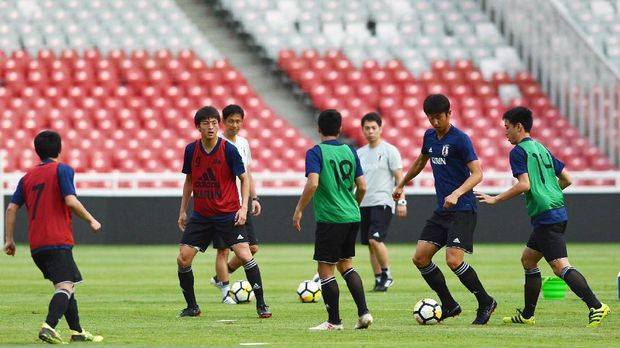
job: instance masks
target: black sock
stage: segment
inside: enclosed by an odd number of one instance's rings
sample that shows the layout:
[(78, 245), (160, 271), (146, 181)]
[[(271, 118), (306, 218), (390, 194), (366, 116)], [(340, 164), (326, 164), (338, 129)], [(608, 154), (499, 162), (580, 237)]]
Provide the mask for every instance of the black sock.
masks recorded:
[(232, 267), (228, 264), (227, 266), (228, 270), (229, 275), (230, 274), (234, 273), (236, 269), (230, 268)]
[(71, 296), (68, 290), (62, 289), (56, 289), (54, 294), (52, 298), (49, 303), (48, 312), (46, 322), (50, 327), (55, 328), (63, 314), (66, 312), (69, 300)]
[(381, 281), (385, 283), (385, 282), (389, 277), (389, 269), (387, 268), (381, 268)]
[(335, 325), (341, 324), (341, 319), (339, 316), (339, 290), (336, 278), (333, 276), (327, 279), (321, 279), (321, 288), (323, 296), (325, 306), (328, 313), (328, 322)]
[(257, 306), (265, 305), (263, 290), (263, 288), (260, 271), (258, 265), (254, 259), (252, 259), (245, 264), (244, 263), (244, 268), (246, 276), (248, 281), (252, 286), (257, 302)]
[(64, 314), (68, 325), (70, 329), (78, 332), (82, 332), (82, 328), (80, 324), (78, 310), (77, 302), (73, 293), (70, 299), (69, 299), (67, 308)]
[(601, 303), (596, 297), (590, 288), (584, 276), (578, 271), (574, 268), (569, 266), (562, 270), (561, 276), (575, 294), (584, 301), (589, 308), (593, 308), (597, 309), (601, 307)]
[(369, 312), (367, 306), (363, 287), (363, 283), (359, 275), (354, 268), (351, 268), (342, 273), (342, 275), (346, 282), (349, 290), (356, 304), (358, 312), (358, 316), (361, 316)]
[(182, 290), (183, 295), (187, 304), (188, 308), (194, 308), (198, 307), (195, 296), (194, 287), (194, 278), (191, 266), (186, 268), (178, 268), (178, 275), (180, 286)]
[(437, 294), (440, 299), (442, 307), (451, 309), (455, 307), (457, 303), (452, 296), (446, 284), (445, 278), (442, 272), (435, 264), (431, 262), (430, 264), (422, 268), (418, 268), (421, 274), (427, 283)]
[(538, 267), (531, 269), (525, 269), (524, 301), (524, 307), (522, 312), (522, 316), (527, 319), (531, 318), (534, 315), (538, 300), (542, 282), (541, 273)]
[(469, 291), (475, 295), (479, 304), (479, 308), (486, 306), (490, 304), (492, 300), (485, 290), (478, 277), (476, 272), (470, 265), (464, 262), (453, 271), (458, 277), (461, 282)]

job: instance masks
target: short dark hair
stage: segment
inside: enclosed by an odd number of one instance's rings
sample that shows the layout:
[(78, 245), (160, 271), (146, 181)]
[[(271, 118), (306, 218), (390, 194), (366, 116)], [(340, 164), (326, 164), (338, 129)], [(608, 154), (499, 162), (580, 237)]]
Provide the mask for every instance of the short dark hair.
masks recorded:
[(239, 114), (243, 120), (244, 116), (244, 111), (239, 105), (233, 104), (231, 104), (227, 106), (222, 110), (222, 116), (225, 121), (228, 117), (229, 117), (235, 114)]
[(533, 124), (533, 120), (532, 111), (525, 107), (521, 106), (517, 106), (506, 111), (503, 115), (503, 120), (506, 120), (513, 125), (520, 123), (523, 127), (526, 132), (530, 132)]
[(361, 122), (361, 126), (363, 127), (366, 122), (376, 122), (381, 128), (382, 124), (382, 119), (380, 115), (376, 112), (369, 112), (362, 117)]
[(321, 134), (325, 136), (337, 136), (339, 135), (342, 122), (342, 116), (337, 110), (333, 109), (326, 109), (321, 112), (318, 117), (318, 127)]
[(48, 158), (57, 158), (61, 152), (62, 144), (61, 138), (58, 132), (48, 130), (44, 130), (37, 134), (34, 139), (34, 144), (35, 150), (40, 159), (44, 160)]
[(427, 96), (423, 103), (423, 107), (425, 114), (430, 115), (443, 113), (447, 113), (450, 109), (450, 101), (445, 95), (441, 94), (432, 94)]
[(216, 119), (219, 123), (221, 120), (220, 115), (217, 109), (211, 106), (205, 106), (198, 110), (195, 114), (194, 118), (194, 122), (195, 126), (197, 126), (203, 121), (209, 119)]

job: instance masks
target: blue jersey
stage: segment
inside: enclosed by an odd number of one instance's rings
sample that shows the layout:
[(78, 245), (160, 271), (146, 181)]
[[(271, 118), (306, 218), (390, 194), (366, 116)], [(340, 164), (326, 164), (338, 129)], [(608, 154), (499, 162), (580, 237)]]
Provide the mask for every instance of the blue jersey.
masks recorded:
[[(307, 151), (306, 156), (306, 177), (311, 173), (315, 173), (320, 174), (322, 167), (322, 154), (319, 146), (317, 145)], [(355, 159), (356, 165), (355, 178), (363, 175), (363, 172), (357, 152), (353, 149), (351, 149), (353, 153)], [(337, 140), (329, 140), (322, 143), (325, 144), (337, 146), (348, 146), (343, 144)]]
[(422, 154), (430, 157), (430, 160), (434, 178), (437, 200), (436, 211), (477, 211), (476, 200), (472, 190), (462, 195), (458, 200), (456, 205), (448, 209), (443, 208), (445, 198), (464, 183), (471, 174), (467, 164), (470, 162), (478, 159), (474, 151), (472, 143), (470, 139), (465, 133), (451, 125), (449, 131), (444, 135), (442, 139), (438, 139), (435, 129), (428, 129), (425, 133), (423, 140)]
[[(546, 225), (563, 222), (568, 220), (566, 208), (564, 206), (549, 210), (535, 216), (531, 220), (531, 222), (534, 227), (539, 227), (542, 225)], [(527, 161), (528, 157), (526, 152), (521, 146), (515, 146), (510, 152), (509, 157), (512, 173), (515, 178), (524, 173), (528, 173)], [(553, 164), (556, 176), (560, 174), (565, 167), (564, 163), (560, 161), (549, 151)], [(529, 137), (522, 140), (522, 142), (533, 140)]]

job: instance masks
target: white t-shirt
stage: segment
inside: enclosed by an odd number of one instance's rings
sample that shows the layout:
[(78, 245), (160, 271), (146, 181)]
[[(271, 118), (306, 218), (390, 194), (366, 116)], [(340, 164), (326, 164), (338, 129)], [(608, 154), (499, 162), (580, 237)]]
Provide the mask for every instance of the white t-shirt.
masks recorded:
[[(223, 133), (219, 136), (235, 146), (240, 154), (243, 163), (247, 173), (248, 169), (251, 164), (252, 160), (249, 143), (246, 138), (242, 137), (238, 135), (236, 137), (236, 141), (234, 142), (225, 137)], [(236, 181), (239, 194), (240, 201), (241, 203), (241, 186), (240, 179), (236, 177)]]
[(392, 193), (396, 183), (393, 174), (395, 170), (402, 169), (402, 160), (399, 152), (397, 148), (387, 142), (382, 140), (376, 147), (371, 149), (368, 145), (361, 147), (357, 151), (367, 185), (367, 190), (360, 206), (364, 207), (382, 205), (389, 205), (394, 212), (395, 203), (392, 197)]

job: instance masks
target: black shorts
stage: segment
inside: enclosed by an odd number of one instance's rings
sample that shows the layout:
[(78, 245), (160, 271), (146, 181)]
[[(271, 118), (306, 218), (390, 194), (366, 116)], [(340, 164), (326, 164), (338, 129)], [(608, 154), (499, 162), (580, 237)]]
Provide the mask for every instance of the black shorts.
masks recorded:
[(473, 236), (477, 220), (477, 213), (473, 211), (456, 211), (452, 212), (434, 212), (431, 218), (428, 219), (418, 240), (429, 242), (436, 245), (440, 248), (444, 246), (459, 248), (468, 253), (473, 253)]
[(331, 264), (335, 264), (339, 261), (345, 259), (349, 259), (355, 256), (355, 246), (357, 234), (359, 227), (359, 222), (351, 223), (322, 223), (318, 222), (315, 233), (314, 260), (320, 262)]
[(227, 247), (231, 247), (235, 244), (242, 243), (247, 243), (247, 239), (245, 229), (242, 225), (237, 226), (234, 221), (224, 222), (205, 222), (190, 218), (190, 219), (186, 226), (183, 234), (180, 243), (197, 248), (199, 251), (204, 252), (214, 239), (219, 235), (223, 240)]
[(530, 236), (526, 246), (541, 253), (542, 253), (546, 261), (550, 262), (554, 260), (567, 257), (567, 250), (565, 238), (565, 232), (567, 225), (567, 221), (564, 222), (542, 226), (534, 229)]
[[(246, 221), (244, 225), (247, 239), (250, 245), (258, 245), (258, 240), (255, 233), (254, 229), (253, 224), (252, 214), (248, 213), (247, 216)], [(221, 236), (216, 235), (213, 239), (213, 248), (218, 249), (225, 249), (229, 247), (225, 242)]]
[(83, 280), (80, 272), (73, 258), (72, 251), (71, 249), (52, 249), (35, 253), (31, 256), (37, 266), (43, 274), (44, 278), (49, 279), (54, 284), (65, 282), (79, 283)]
[(361, 218), (360, 227), (360, 234), (361, 244), (368, 245), (370, 239), (376, 240), (378, 242), (382, 242), (386, 239), (388, 229), (393, 215), (391, 207), (387, 205), (378, 205), (380, 206), (360, 207)]

